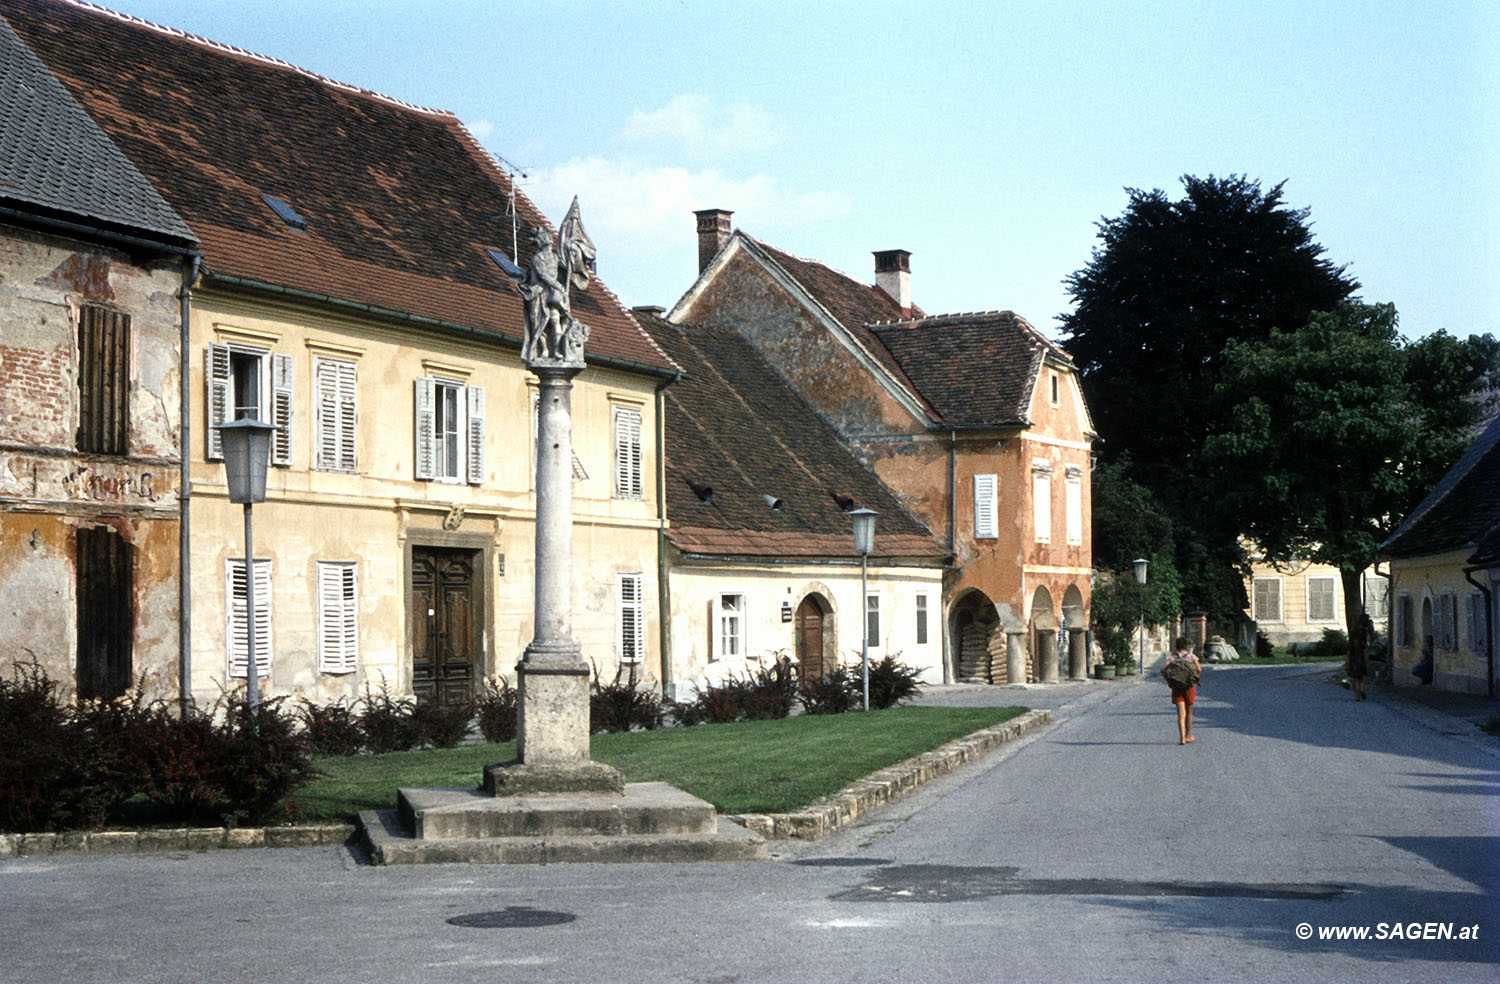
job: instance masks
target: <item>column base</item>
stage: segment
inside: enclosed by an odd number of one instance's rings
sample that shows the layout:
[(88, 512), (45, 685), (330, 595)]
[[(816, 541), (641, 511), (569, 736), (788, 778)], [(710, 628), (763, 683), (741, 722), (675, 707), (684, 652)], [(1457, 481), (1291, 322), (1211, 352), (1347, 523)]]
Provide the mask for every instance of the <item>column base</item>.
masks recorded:
[[(559, 659), (533, 663), (530, 658), (539, 647), (534, 644), (527, 649), (528, 659), (518, 666), (518, 762), (528, 766), (573, 766), (590, 762), (588, 668), (579, 657), (576, 645), (571, 646), (572, 660)], [(567, 655), (567, 648), (563, 647), (550, 655)]]

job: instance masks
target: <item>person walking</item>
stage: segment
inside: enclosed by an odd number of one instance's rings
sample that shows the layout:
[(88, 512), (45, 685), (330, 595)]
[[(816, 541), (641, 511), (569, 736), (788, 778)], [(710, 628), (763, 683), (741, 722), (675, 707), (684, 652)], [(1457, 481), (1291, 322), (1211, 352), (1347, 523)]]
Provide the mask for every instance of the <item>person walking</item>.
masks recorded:
[(1164, 664), (1160, 672), (1171, 688), (1171, 698), (1176, 710), (1180, 746), (1196, 741), (1192, 731), (1193, 705), (1195, 701), (1197, 685), (1202, 671), (1201, 664), (1192, 651), (1192, 640), (1186, 637), (1178, 637), (1174, 644), (1175, 651)]

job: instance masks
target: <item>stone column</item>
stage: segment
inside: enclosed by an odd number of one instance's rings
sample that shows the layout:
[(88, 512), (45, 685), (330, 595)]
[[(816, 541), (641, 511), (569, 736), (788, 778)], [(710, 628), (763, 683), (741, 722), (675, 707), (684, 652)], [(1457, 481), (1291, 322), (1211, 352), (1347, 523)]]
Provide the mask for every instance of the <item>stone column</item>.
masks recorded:
[(1086, 630), (1079, 627), (1072, 627), (1067, 630), (1068, 634), (1069, 678), (1073, 680), (1081, 680), (1087, 678), (1087, 661)]
[(1055, 630), (1048, 628), (1036, 632), (1037, 647), (1036, 658), (1037, 677), (1039, 682), (1050, 683), (1057, 682), (1058, 675), (1057, 635)]
[(518, 669), (518, 758), (524, 765), (569, 765), (589, 761), (589, 729), (588, 668), (577, 642), (571, 637), (572, 505), (571, 389), (578, 367), (532, 367), (540, 380), (536, 478), (536, 500), (534, 636)]
[(1026, 664), (1025, 641), (1026, 631), (1024, 627), (1006, 628), (1007, 675), (1009, 683), (1027, 683)]

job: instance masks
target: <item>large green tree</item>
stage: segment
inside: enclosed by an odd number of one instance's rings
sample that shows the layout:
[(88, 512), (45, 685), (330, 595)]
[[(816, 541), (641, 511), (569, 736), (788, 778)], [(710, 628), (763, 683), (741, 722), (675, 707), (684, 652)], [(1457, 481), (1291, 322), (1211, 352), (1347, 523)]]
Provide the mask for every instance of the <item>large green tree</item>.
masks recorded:
[(1307, 210), (1287, 206), (1280, 183), (1266, 191), (1254, 180), (1232, 174), (1226, 178), (1183, 176), (1183, 197), (1174, 201), (1162, 190), (1127, 189), (1129, 201), (1121, 216), (1101, 219), (1090, 263), (1065, 280), (1076, 309), (1061, 317), (1066, 346), (1078, 365), (1106, 461), (1130, 454), (1130, 475), (1156, 495), (1176, 527), (1176, 557), (1187, 604), (1220, 613), (1241, 607), (1243, 590), (1232, 564), (1238, 559), (1236, 519), (1202, 491), (1212, 474), (1200, 455), (1206, 438), (1222, 429), (1229, 411), (1214, 398), (1224, 349), (1229, 342), (1263, 340), (1275, 329), (1291, 331), (1305, 324), (1312, 311), (1331, 309), (1358, 290), (1358, 283), (1326, 258), (1311, 232)]
[(1488, 408), (1483, 395), (1497, 368), (1495, 339), (1485, 336), (1462, 342), (1440, 333), (1408, 345), (1399, 334), (1393, 306), (1344, 303), (1331, 312), (1316, 313), (1302, 330), (1272, 333), (1265, 340), (1233, 342), (1225, 349), (1218, 396), (1235, 409), (1228, 427), (1205, 442), (1205, 459), (1218, 468), (1211, 494), (1238, 518), (1240, 529), (1276, 561), (1306, 558), (1339, 568), (1351, 648), (1362, 655), (1365, 645), (1361, 574), (1374, 560), (1376, 547), (1427, 492), (1472, 437), (1474, 426)]

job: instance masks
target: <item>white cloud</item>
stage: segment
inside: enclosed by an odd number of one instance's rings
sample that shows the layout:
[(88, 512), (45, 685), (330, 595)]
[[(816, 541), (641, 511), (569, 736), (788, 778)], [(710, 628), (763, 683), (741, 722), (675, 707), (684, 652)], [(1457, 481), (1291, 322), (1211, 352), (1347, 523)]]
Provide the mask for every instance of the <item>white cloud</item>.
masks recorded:
[(494, 131), (494, 122), (490, 120), (479, 120), (465, 123), (466, 127), (477, 140), (482, 141), (486, 140)]
[(759, 107), (740, 102), (721, 109), (712, 98), (702, 94), (688, 93), (676, 96), (660, 109), (634, 112), (621, 130), (620, 136), (629, 141), (652, 144), (667, 143), (672, 151), (684, 151), (697, 156), (717, 156), (763, 149), (779, 143), (782, 138), (781, 126), (771, 115)]

